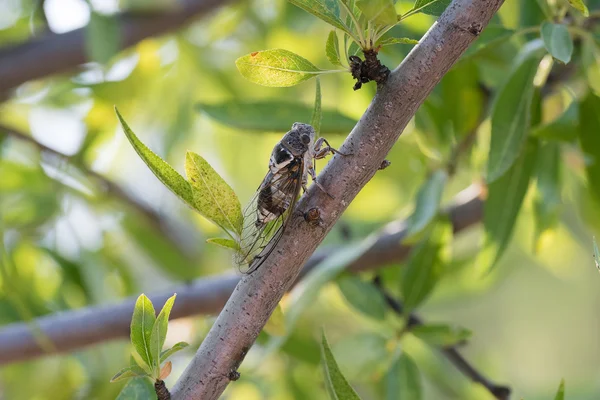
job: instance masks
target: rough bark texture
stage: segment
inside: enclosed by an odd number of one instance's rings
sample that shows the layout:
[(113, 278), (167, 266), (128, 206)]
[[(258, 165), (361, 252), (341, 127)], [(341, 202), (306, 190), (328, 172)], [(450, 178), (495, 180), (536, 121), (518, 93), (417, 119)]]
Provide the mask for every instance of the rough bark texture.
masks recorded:
[[(228, 374), (239, 362), (245, 349), (250, 348), (282, 296), (294, 282), (304, 264), (349, 204), (377, 171), (385, 157), (419, 107), (434, 87), (486, 25), (504, 0), (455, 0), (403, 62), (390, 76), (358, 123), (339, 150), (352, 156), (343, 157), (336, 155), (319, 176), (320, 183), (336, 199), (331, 199), (313, 185), (297, 205), (297, 210), (279, 244), (258, 271), (241, 279), (195, 356), (172, 391), (173, 399), (217, 399), (229, 383)], [(318, 207), (324, 223), (317, 227), (307, 224), (302, 214), (314, 207)]]

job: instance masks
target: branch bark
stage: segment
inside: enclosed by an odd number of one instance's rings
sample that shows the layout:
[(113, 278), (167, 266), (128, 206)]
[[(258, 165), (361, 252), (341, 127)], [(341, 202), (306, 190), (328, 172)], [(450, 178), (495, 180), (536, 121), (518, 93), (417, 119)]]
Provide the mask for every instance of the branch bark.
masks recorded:
[[(217, 399), (229, 383), (228, 374), (239, 365), (283, 295), (292, 285), (304, 264), (349, 204), (378, 170), (385, 157), (419, 107), (441, 78), (475, 39), (502, 4), (504, 0), (455, 0), (397, 69), (391, 75), (339, 150), (350, 155), (345, 157), (336, 155), (319, 176), (320, 183), (334, 199), (330, 198), (313, 184), (297, 205), (297, 210), (277, 246), (262, 266), (253, 274), (242, 278), (192, 360), (173, 389), (173, 399)], [(315, 227), (307, 224), (302, 216), (303, 212), (312, 208), (318, 208), (324, 221), (323, 226)]]
[[(85, 49), (85, 27), (63, 34), (48, 34), (42, 37), (14, 47), (0, 50), (0, 97), (5, 93), (28, 81), (43, 78), (50, 75), (68, 71), (87, 61)], [(162, 14), (124, 15), (119, 18), (119, 25), (121, 29), (121, 48), (123, 49), (133, 45), (146, 38), (175, 30), (197, 17), (207, 13), (213, 9), (228, 2), (228, 0), (183, 0), (175, 11)]]
[[(130, 298), (119, 304), (99, 307), (93, 307), (41, 317), (30, 323), (16, 323), (3, 328), (0, 332), (0, 365), (29, 359), (48, 354), (36, 341), (31, 328), (32, 323), (53, 343), (56, 352), (66, 352), (113, 339), (125, 338), (129, 336), (129, 327), (136, 298)], [(239, 276), (228, 274), (210, 278), (199, 279), (190, 284), (181, 285), (165, 292), (149, 296), (156, 308), (161, 309), (167, 299), (176, 291), (178, 297), (171, 314), (172, 319), (182, 318), (198, 314), (216, 314), (221, 310), (239, 281)], [(402, 221), (393, 221), (382, 228), (373, 246), (346, 268), (355, 272), (379, 268), (405, 259), (410, 251), (410, 247), (401, 243), (406, 234), (406, 224)], [(444, 211), (451, 219), (455, 232), (460, 232), (481, 221), (483, 204), (480, 198), (480, 187), (473, 186), (456, 195), (454, 203)], [(306, 274), (332, 253), (331, 249), (326, 249), (312, 256), (303, 268), (300, 278)]]

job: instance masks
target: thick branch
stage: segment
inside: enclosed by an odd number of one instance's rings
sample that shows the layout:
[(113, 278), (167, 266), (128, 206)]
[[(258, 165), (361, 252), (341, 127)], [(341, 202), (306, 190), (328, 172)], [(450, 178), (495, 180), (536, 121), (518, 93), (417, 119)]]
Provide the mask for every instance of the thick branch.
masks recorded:
[[(10, 48), (0, 50), (0, 95), (28, 81), (43, 78), (53, 74), (65, 72), (87, 61), (85, 49), (85, 27), (63, 34), (48, 34), (41, 38)], [(162, 34), (179, 28), (193, 19), (208, 12), (220, 5), (225, 4), (228, 0), (183, 0), (178, 8), (172, 12), (158, 14), (128, 15), (119, 17), (119, 24), (121, 31), (121, 48), (127, 48), (148, 37)]]
[[(504, 0), (455, 0), (390, 77), (339, 150), (352, 156), (336, 155), (319, 176), (319, 180), (334, 200), (313, 185), (297, 205), (297, 210), (277, 246), (262, 266), (254, 274), (242, 278), (193, 359), (172, 391), (173, 399), (217, 399), (229, 383), (228, 373), (238, 365), (255, 340), (283, 295), (294, 282), (304, 264), (350, 203), (376, 172), (401, 133), (434, 87), (488, 23)], [(318, 208), (324, 221), (323, 226), (315, 227), (306, 223), (301, 214), (312, 208)]]
[[(61, 313), (39, 318), (34, 322), (53, 344), (56, 352), (64, 352), (113, 339), (129, 337), (129, 327), (135, 299), (131, 298), (117, 305), (95, 307)], [(162, 308), (166, 299), (176, 292), (177, 298), (170, 318), (180, 318), (198, 314), (216, 314), (222, 309), (239, 280), (238, 276), (229, 274), (216, 277), (199, 279), (191, 284), (182, 285), (163, 293), (149, 296), (157, 309)], [(386, 225), (380, 232), (373, 246), (347, 268), (353, 271), (360, 271), (383, 267), (393, 262), (400, 262), (409, 254), (410, 247), (400, 244), (406, 233), (406, 224), (401, 221), (395, 221)], [(42, 356), (45, 352), (35, 340), (28, 323), (15, 323), (0, 330), (0, 365)], [(455, 203), (446, 210), (457, 233), (481, 221), (482, 215), (482, 202), (479, 197), (480, 192), (478, 187), (474, 186), (457, 195)], [(317, 253), (309, 259), (302, 272), (303, 276), (333, 252), (329, 249)]]

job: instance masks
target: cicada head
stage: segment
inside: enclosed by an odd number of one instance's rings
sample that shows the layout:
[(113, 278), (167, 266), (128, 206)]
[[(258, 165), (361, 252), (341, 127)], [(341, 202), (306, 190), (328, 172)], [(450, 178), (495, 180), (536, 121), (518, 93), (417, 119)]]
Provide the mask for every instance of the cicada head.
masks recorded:
[(291, 130), (287, 132), (281, 140), (281, 144), (292, 153), (294, 157), (301, 157), (313, 146), (315, 137), (315, 130), (311, 125), (297, 122), (292, 125)]

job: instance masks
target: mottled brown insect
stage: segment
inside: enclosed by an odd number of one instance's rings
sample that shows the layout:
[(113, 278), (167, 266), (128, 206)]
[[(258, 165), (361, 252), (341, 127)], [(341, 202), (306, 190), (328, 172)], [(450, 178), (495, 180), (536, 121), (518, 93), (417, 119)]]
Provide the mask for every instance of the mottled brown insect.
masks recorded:
[(275, 146), (270, 157), (268, 172), (258, 189), (254, 198), (244, 210), (244, 225), (240, 242), (240, 249), (236, 257), (236, 264), (247, 273), (251, 273), (259, 268), (272, 251), (284, 232), (287, 223), (302, 188), (306, 191), (309, 174), (317, 186), (326, 193), (328, 192), (316, 181), (315, 160), (323, 158), (329, 154), (339, 152), (331, 147), (324, 138), (320, 138), (315, 141), (315, 131), (311, 125), (300, 123), (294, 123), (291, 128)]

